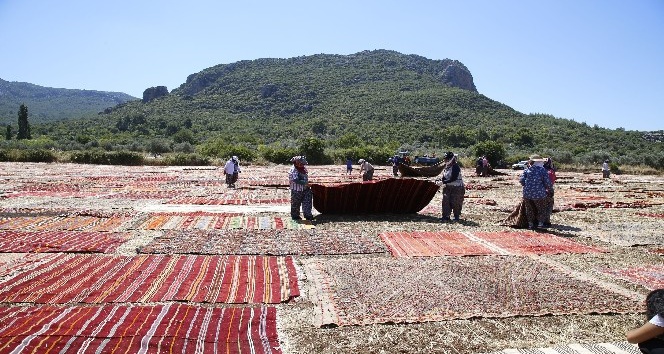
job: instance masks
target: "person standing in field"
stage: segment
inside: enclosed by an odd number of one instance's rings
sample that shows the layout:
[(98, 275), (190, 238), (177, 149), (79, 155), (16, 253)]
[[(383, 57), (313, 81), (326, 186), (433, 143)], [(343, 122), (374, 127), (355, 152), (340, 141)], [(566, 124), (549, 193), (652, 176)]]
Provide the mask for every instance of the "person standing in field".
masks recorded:
[(443, 186), (442, 193), (443, 193), (442, 206), (442, 216), (441, 221), (446, 222), (451, 221), (450, 216), (453, 215), (455, 221), (459, 221), (464, 199), (465, 191), (465, 187), (462, 176), (460, 167), (457, 162), (457, 157), (451, 152), (447, 152), (444, 157), (445, 167), (442, 173), (442, 177), (436, 180), (436, 184)]
[(374, 167), (367, 161), (363, 159), (361, 159), (357, 161), (360, 165), (360, 173), (362, 176), (363, 181), (368, 181), (373, 179), (374, 169)]
[(352, 160), (351, 158), (347, 158), (346, 161), (346, 172), (349, 176), (350, 175), (352, 174), (353, 166)]
[(543, 165), (544, 168), (547, 172), (549, 178), (551, 182), (552, 186), (551, 188), (547, 190), (546, 201), (546, 214), (543, 223), (545, 227), (550, 227), (551, 225), (550, 219), (553, 212), (554, 204), (554, 185), (557, 177), (556, 176), (555, 170), (552, 159), (550, 157), (546, 159)]
[(528, 223), (528, 228), (533, 230), (536, 226), (543, 229), (547, 211), (547, 206), (546, 201), (547, 191), (551, 190), (553, 186), (547, 172), (543, 166), (545, 160), (537, 155), (530, 156), (530, 167), (525, 169), (520, 178), (520, 183), (523, 187), (523, 200)]
[(603, 164), (602, 165), (602, 170), (603, 178), (609, 178), (610, 176), (610, 171), (609, 160), (605, 160)]
[(224, 172), (226, 179), (226, 183), (229, 188), (235, 188), (235, 183), (237, 182), (239, 174), (241, 171), (239, 164), (239, 160), (237, 156), (232, 156), (226, 163), (224, 167)]
[(312, 208), (313, 200), (313, 195), (308, 182), (308, 172), (306, 165), (308, 164), (304, 156), (295, 156), (290, 160), (293, 164), (289, 172), (289, 183), (291, 194), (291, 209), (290, 213), (293, 220), (301, 220), (300, 213), (301, 208), (305, 219), (309, 220), (313, 220)]

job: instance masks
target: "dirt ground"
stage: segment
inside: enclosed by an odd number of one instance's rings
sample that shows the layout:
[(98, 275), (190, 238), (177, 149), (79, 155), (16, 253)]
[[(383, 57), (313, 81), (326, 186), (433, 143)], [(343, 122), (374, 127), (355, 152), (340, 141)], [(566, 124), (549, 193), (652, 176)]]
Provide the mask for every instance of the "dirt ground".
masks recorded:
[[(484, 316), (480, 314), (469, 317), (430, 321), (394, 322), (382, 320), (362, 325), (318, 325), (314, 319), (319, 306), (313, 295), (320, 290), (308, 272), (307, 262), (332, 263), (341, 260), (364, 260), (370, 262), (388, 262), (394, 258), (378, 235), (387, 232), (442, 231), (468, 233), (510, 231), (516, 230), (501, 224), (521, 198), (520, 171), (500, 170), (504, 175), (478, 178), (471, 169), (462, 169), (467, 189), (460, 223), (440, 223), (440, 192), (419, 214), (327, 215), (315, 212), (314, 229), (320, 234), (343, 231), (351, 235), (361, 235), (381, 245), (380, 252), (340, 254), (293, 254), (296, 262), (301, 295), (288, 302), (277, 305), (280, 348), (282, 353), (488, 353), (510, 348), (534, 348), (579, 343), (624, 342), (624, 332), (643, 323), (644, 315), (639, 309), (624, 313), (603, 311), (599, 302), (593, 311), (532, 315)], [(102, 213), (127, 213), (137, 218), (156, 212), (233, 212), (251, 215), (289, 217), (287, 178), (288, 166), (244, 166), (236, 189), (224, 186), (220, 170), (210, 167), (135, 167), (0, 163), (0, 218), (38, 212), (91, 211)], [(537, 231), (561, 237), (579, 244), (601, 248), (607, 252), (547, 254), (537, 256), (540, 261), (552, 263), (605, 288), (631, 298), (644, 297), (654, 287), (664, 283), (664, 273), (660, 272), (639, 283), (632, 278), (612, 276), (600, 270), (663, 266), (664, 176), (612, 175), (610, 179), (603, 179), (599, 170), (596, 174), (558, 172), (556, 187), (556, 205), (551, 228)], [(122, 225), (132, 237), (116, 250), (115, 254), (136, 255), (139, 249), (161, 235), (160, 231), (136, 230), (136, 222), (129, 221)], [(345, 176), (345, 166), (309, 166), (311, 183), (360, 182), (359, 175)], [(245, 204), (191, 202), (192, 198), (228, 200), (230, 194), (236, 200), (250, 200)], [(0, 253), (0, 267), (26, 255), (16, 253)], [(391, 167), (378, 167), (376, 179), (391, 178)], [(490, 303), (501, 299), (486, 296), (475, 299), (478, 303)], [(270, 198), (271, 202), (250, 203), (261, 198)], [(344, 287), (343, 278), (331, 286)], [(592, 288), (582, 288), (579, 293), (592, 292)]]

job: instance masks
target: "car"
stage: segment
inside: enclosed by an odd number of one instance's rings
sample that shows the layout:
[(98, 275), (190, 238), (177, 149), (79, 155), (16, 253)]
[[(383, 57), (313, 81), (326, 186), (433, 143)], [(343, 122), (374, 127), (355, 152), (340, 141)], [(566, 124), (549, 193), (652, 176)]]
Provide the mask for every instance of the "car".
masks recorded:
[(515, 170), (524, 170), (528, 163), (527, 159), (526, 161), (519, 161), (519, 162), (512, 165), (511, 168)]

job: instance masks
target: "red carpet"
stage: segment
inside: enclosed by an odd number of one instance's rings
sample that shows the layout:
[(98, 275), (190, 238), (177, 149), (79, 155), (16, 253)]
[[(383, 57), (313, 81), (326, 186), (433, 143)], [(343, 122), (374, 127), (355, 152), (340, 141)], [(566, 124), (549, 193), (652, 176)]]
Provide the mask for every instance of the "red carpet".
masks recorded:
[(421, 257), (444, 256), (459, 256), (505, 254), (519, 255), (534, 254), (585, 253), (605, 252), (601, 249), (583, 245), (567, 239), (546, 233), (523, 231), (525, 232), (482, 232), (468, 233), (450, 232), (386, 232), (379, 235), (394, 257)]
[(0, 252), (5, 252), (9, 253), (14, 252), (76, 252), (109, 253), (114, 252), (118, 247), (128, 239), (129, 235), (126, 233), (116, 233), (72, 231), (0, 231)]
[(406, 178), (391, 178), (386, 180), (334, 185), (311, 184), (313, 199), (313, 207), (321, 213), (337, 214), (360, 213), (417, 213), (427, 205), (435, 195), (439, 187), (431, 181)]
[(456, 256), (473, 255), (485, 255), (496, 254), (496, 252), (471, 240), (461, 233), (457, 232), (389, 232), (379, 234), (379, 237), (383, 240), (394, 257)]
[(489, 243), (509, 252), (511, 254), (549, 254), (572, 253), (591, 253), (606, 252), (605, 250), (598, 248), (584, 245), (565, 238), (542, 232), (522, 231), (507, 231), (503, 232), (475, 232), (474, 235)]
[(73, 352), (100, 353), (261, 353), (280, 353), (276, 324), (276, 309), (272, 307), (240, 308), (224, 308), (202, 307), (180, 304), (144, 306), (112, 305), (84, 307), (77, 306), (69, 307), (40, 306), (36, 307), (0, 307), (0, 353), (46, 353)]
[(603, 270), (603, 272), (617, 277), (630, 282), (644, 286), (646, 288), (651, 290), (664, 288), (664, 266), (651, 266), (636, 267), (619, 269), (609, 269)]
[(124, 302), (138, 303), (168, 301), (177, 301), (219, 303), (276, 303), (285, 302), (300, 295), (292, 257), (228, 256), (165, 256), (151, 255), (130, 257), (122, 256), (79, 255), (63, 254), (26, 272), (17, 275), (0, 284), (0, 302), (7, 303), (17, 302), (54, 304), (71, 303), (101, 303)]

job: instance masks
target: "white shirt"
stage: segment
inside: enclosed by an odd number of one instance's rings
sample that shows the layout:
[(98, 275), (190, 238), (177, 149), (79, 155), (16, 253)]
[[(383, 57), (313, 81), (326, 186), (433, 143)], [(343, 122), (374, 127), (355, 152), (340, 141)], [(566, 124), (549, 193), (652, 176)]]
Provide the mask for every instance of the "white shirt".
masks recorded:
[(225, 173), (228, 174), (232, 174), (236, 172), (240, 172), (240, 171), (239, 162), (237, 166), (237, 171), (235, 171), (235, 165), (232, 160), (228, 160), (225, 165), (224, 168)]
[(649, 322), (654, 325), (660, 327), (664, 327), (664, 317), (658, 314), (656, 314)]

